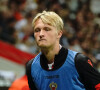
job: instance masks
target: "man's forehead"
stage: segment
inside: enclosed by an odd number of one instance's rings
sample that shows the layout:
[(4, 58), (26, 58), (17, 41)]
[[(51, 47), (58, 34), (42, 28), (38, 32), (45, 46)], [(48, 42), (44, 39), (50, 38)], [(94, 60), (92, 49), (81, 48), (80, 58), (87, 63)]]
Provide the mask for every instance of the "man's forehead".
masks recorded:
[(38, 26), (51, 27), (53, 27), (51, 24), (45, 23), (40, 19), (39, 19), (35, 22), (34, 27), (35, 28)]

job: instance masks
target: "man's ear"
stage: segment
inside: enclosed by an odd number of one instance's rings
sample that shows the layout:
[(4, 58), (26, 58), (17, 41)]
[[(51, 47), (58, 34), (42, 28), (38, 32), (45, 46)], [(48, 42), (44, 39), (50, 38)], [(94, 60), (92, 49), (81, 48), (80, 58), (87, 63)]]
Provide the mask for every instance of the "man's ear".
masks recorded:
[(59, 30), (58, 33), (58, 38), (60, 39), (62, 35), (63, 31), (62, 33), (62, 30)]

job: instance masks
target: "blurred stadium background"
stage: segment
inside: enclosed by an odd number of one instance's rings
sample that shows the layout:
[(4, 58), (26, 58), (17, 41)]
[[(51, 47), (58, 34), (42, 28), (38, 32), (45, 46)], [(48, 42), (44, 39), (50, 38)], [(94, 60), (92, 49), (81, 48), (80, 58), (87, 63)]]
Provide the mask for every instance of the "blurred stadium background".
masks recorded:
[(0, 90), (7, 90), (15, 79), (19, 78), (25, 74), (25, 64), (37, 54), (38, 54), (40, 50), (39, 49), (36, 44), (34, 40), (33, 30), (31, 24), (32, 20), (36, 14), (44, 10), (50, 10), (54, 11), (59, 14), (62, 18), (64, 22), (64, 26), (63, 35), (60, 42), (62, 46), (63, 46), (82, 53), (86, 55), (91, 58), (95, 65), (96, 69), (100, 72), (100, 0), (0, 0)]

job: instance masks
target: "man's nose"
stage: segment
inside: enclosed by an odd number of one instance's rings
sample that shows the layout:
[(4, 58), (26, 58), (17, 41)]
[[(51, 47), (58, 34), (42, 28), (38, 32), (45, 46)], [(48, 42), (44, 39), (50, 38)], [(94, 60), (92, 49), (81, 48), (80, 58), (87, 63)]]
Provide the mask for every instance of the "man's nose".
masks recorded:
[(40, 32), (40, 37), (43, 37), (44, 35), (44, 31), (42, 29)]

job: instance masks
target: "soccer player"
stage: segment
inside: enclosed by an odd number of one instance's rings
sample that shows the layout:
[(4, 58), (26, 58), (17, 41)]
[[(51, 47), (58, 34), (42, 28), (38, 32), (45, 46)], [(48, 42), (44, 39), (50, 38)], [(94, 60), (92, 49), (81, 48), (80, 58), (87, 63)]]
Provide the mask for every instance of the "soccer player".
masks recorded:
[(31, 90), (100, 90), (100, 74), (94, 67), (91, 60), (86, 56), (80, 53), (65, 48), (60, 45), (60, 39), (62, 35), (63, 25), (64, 27), (63, 22), (60, 16), (54, 12), (52, 11), (43, 11), (42, 13), (38, 13), (34, 19), (33, 19), (32, 23), (34, 34), (35, 39), (38, 46), (40, 47), (41, 51), (34, 59), (30, 60), (26, 66), (29, 86)]

